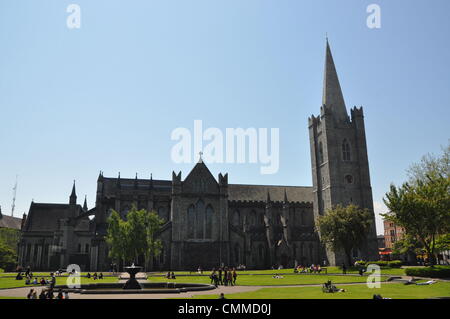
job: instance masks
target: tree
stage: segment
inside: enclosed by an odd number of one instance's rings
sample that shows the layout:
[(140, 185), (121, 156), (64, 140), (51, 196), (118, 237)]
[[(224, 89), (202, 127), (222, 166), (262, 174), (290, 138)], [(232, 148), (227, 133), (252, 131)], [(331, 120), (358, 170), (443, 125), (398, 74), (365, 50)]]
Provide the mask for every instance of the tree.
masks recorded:
[(109, 256), (114, 259), (125, 263), (132, 262), (137, 263), (139, 256), (143, 255), (145, 258), (145, 264), (147, 264), (151, 257), (159, 255), (162, 247), (161, 241), (157, 238), (163, 221), (155, 212), (149, 212), (145, 209), (139, 210), (133, 205), (126, 217), (124, 221), (117, 212), (113, 210), (108, 220), (108, 228), (106, 240), (109, 247)]
[(5, 243), (1, 241), (0, 242), (0, 268), (5, 270), (8, 271), (12, 271), (14, 268), (16, 264), (17, 258), (17, 256), (14, 250)]
[(318, 230), (321, 236), (321, 240), (331, 248), (335, 252), (343, 250), (346, 256), (348, 264), (352, 265), (352, 258), (351, 253), (353, 249), (360, 248), (367, 239), (367, 234), (372, 225), (372, 217), (370, 213), (367, 209), (362, 209), (355, 205), (351, 204), (345, 207), (338, 205), (332, 209), (327, 211), (325, 215), (318, 218)]
[(428, 256), (430, 264), (434, 264), (436, 259), (436, 240), (439, 235), (450, 233), (450, 180), (448, 177), (428, 175), (424, 180), (418, 180), (412, 185), (405, 183), (400, 187), (396, 187), (392, 184), (389, 191), (383, 200), (390, 212), (381, 215), (386, 219), (391, 221), (404, 228), (406, 234), (415, 238), (422, 244)]
[(407, 169), (407, 173), (409, 180), (409, 184), (414, 185), (419, 181), (426, 181), (427, 176), (436, 177), (440, 176), (446, 178), (450, 178), (450, 139), (447, 147), (441, 147), (443, 153), (439, 156), (432, 154), (428, 154), (424, 155), (418, 163), (414, 163)]

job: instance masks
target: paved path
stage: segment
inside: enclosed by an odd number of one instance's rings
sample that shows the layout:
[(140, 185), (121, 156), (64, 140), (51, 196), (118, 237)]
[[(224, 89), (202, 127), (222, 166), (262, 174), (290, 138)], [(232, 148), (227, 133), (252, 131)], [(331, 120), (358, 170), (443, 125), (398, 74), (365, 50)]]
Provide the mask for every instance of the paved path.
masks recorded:
[[(102, 294), (86, 294), (70, 293), (69, 296), (72, 299), (155, 299), (178, 298), (190, 298), (195, 295), (215, 295), (218, 297), (223, 292), (225, 295), (244, 292), (249, 292), (265, 288), (278, 288), (313, 287), (321, 287), (323, 284), (303, 284), (305, 285), (300, 285), (254, 286), (220, 286), (214, 290), (179, 293), (161, 294)], [(28, 287), (21, 288), (5, 289), (0, 291), (0, 296), (11, 297), (25, 297), (31, 288)], [(343, 286), (367, 284), (364, 281), (363, 283), (337, 284), (338, 287)], [(392, 280), (392, 282), (382, 282), (385, 284), (399, 283)], [(38, 294), (40, 293), (40, 288), (37, 288)]]

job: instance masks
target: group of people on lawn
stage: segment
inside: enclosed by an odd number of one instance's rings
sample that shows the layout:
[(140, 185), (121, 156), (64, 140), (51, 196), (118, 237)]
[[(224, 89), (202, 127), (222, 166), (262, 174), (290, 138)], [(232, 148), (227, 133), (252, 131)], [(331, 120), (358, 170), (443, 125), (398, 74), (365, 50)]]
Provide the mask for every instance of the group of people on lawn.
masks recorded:
[(294, 268), (294, 273), (321, 273), (322, 269), (320, 265), (318, 263), (317, 265), (313, 264), (309, 267), (298, 265), (298, 266)]
[(212, 285), (213, 283), (216, 287), (220, 285), (229, 286), (233, 286), (236, 284), (237, 276), (236, 268), (220, 267), (216, 270), (214, 267), (213, 269), (210, 276), (211, 282)]

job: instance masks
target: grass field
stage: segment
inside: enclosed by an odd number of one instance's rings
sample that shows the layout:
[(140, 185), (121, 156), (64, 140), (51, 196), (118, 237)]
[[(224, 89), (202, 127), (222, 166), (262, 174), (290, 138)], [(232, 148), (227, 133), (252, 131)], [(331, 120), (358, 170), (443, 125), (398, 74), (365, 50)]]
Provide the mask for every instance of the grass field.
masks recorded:
[[(290, 268), (291, 269), (271, 270), (253, 270), (237, 271), (240, 275), (251, 274), (294, 274), (294, 269)], [(405, 275), (404, 268), (381, 268), (381, 275), (389, 275), (400, 276)], [(342, 274), (342, 270), (338, 267), (327, 267), (327, 274)], [(175, 274), (178, 275), (196, 275), (198, 272), (180, 271), (176, 271)], [(351, 268), (347, 270), (347, 274), (358, 274), (358, 268)], [(153, 273), (153, 275), (164, 275), (168, 272), (156, 272), (158, 273)], [(203, 274), (209, 276), (210, 272), (205, 270)]]
[[(382, 284), (381, 288), (377, 289), (370, 289), (365, 285), (357, 285), (337, 287), (345, 289), (345, 292), (331, 293), (323, 293), (319, 287), (271, 288), (265, 288), (250, 292), (231, 294), (224, 296), (228, 299), (372, 299), (374, 294), (380, 294), (383, 298), (400, 299), (422, 299), (436, 297), (443, 297), (450, 296), (450, 283), (446, 282), (439, 282), (435, 284), (427, 286), (423, 286), (396, 284)], [(196, 295), (192, 299), (217, 299), (218, 295)]]
[[(364, 282), (367, 280), (367, 276), (352, 275), (341, 276), (335, 275), (320, 275), (310, 274), (288, 275), (284, 275), (283, 278), (276, 279), (269, 275), (244, 275), (240, 274), (237, 279), (237, 285), (244, 286), (262, 286), (285, 285), (316, 284), (321, 284), (329, 280), (330, 280), (334, 283), (355, 283)], [(201, 283), (210, 284), (211, 282), (209, 276), (196, 276), (178, 276), (175, 280), (162, 277), (149, 276), (148, 281), (150, 282), (167, 282), (190, 283)], [(382, 277), (382, 280), (386, 280), (386, 277)]]

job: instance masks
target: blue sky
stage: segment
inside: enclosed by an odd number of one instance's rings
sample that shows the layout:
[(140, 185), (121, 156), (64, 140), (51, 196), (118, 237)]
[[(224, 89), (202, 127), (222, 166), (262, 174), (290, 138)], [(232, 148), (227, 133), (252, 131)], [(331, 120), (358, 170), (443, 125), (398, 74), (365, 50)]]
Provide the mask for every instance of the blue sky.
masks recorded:
[[(89, 207), (94, 205), (97, 175), (101, 169), (106, 176), (134, 177), (135, 173), (144, 178), (170, 179), (172, 170), (181, 171), (184, 178), (193, 165), (173, 163), (169, 153), (175, 142), (170, 139), (171, 131), (179, 126), (193, 129), (193, 121), (201, 118), (204, 127), (231, 128), (280, 128), (280, 169), (276, 175), (260, 175), (260, 164), (209, 164), (212, 173), (229, 172), (229, 183), (312, 185), (307, 120), (311, 114), (318, 114), (321, 102), (325, 39), (328, 34), (347, 107), (364, 106), (373, 195), (376, 209), (382, 211), (381, 200), (391, 182), (399, 184), (405, 180), (405, 169), (427, 152), (437, 153), (449, 138), (450, 64), (450, 46), (448, 41), (450, 2), (446, 0), (423, 1), (339, 0), (322, 1), (266, 0), (220, 0), (97, 1), (1, 0), (0, 5), (0, 201), (4, 215), (10, 213), (15, 175), (19, 175), (15, 216), (27, 212), (32, 199), (38, 202), (67, 202), (74, 178), (77, 182), (79, 202), (87, 194)], [(81, 6), (81, 29), (68, 29), (66, 8), (71, 2)], [(366, 8), (371, 2), (381, 6), (381, 29), (368, 29)]]

